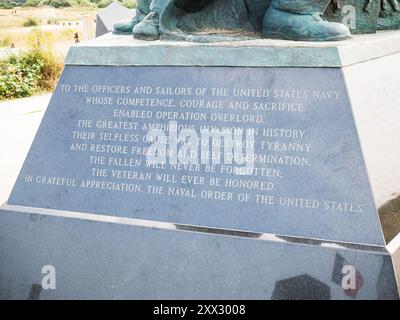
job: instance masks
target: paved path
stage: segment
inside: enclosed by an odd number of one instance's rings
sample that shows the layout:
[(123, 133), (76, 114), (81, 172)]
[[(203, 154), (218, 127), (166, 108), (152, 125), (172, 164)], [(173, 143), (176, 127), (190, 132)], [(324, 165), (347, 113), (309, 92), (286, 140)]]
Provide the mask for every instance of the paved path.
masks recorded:
[(51, 94), (36, 96), (29, 98), (0, 102), (0, 205), (6, 201), (9, 195), (20, 170), (39, 125), (51, 97)]

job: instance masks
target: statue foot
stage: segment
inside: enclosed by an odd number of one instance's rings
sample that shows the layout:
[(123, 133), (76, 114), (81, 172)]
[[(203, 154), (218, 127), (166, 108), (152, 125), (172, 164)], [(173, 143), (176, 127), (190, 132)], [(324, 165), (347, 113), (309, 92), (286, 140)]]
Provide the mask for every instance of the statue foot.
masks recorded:
[[(348, 39), (351, 35), (349, 28), (343, 24), (339, 23), (331, 22), (326, 21), (323, 17), (323, 12), (315, 9), (311, 8), (310, 12), (304, 12), (296, 13), (296, 7), (294, 7), (292, 11), (281, 10), (271, 5), (264, 18), (263, 37), (268, 38), (304, 41), (336, 41)], [(284, 0), (279, 2), (286, 2)]]
[(113, 32), (116, 33), (132, 34), (133, 30), (134, 27), (144, 19), (146, 15), (140, 10), (138, 8), (136, 11), (136, 16), (129, 20), (125, 20), (117, 22), (113, 27)]
[(133, 29), (134, 27), (138, 22), (138, 18), (135, 16), (133, 19), (120, 21), (113, 25), (113, 32), (116, 33), (125, 33), (132, 34)]
[(155, 12), (150, 12), (142, 21), (134, 26), (133, 30), (133, 34), (135, 39), (146, 40), (157, 40), (160, 38), (159, 25), (159, 14)]

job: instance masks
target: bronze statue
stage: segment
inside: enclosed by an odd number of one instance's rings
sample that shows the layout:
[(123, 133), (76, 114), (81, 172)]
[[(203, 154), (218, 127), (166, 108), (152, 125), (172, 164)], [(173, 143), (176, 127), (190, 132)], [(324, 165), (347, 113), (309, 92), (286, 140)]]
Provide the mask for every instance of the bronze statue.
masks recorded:
[[(137, 0), (137, 15), (129, 21), (118, 23), (114, 26), (115, 32), (133, 33), (135, 39), (150, 40), (158, 40), (162, 35), (171, 36), (195, 34), (202, 31), (219, 30), (252, 32), (260, 34), (265, 38), (272, 38), (309, 41), (327, 41), (348, 39), (350, 35), (350, 29), (342, 23), (340, 14), (344, 4), (352, 4), (364, 17), (360, 18), (357, 30), (352, 30), (356, 33), (369, 33), (384, 29), (400, 29), (400, 6), (398, 0), (330, 0)], [(328, 21), (323, 17), (328, 5), (333, 17), (327, 15)], [(204, 41), (212, 41), (211, 37), (203, 36)]]
[[(331, 0), (232, 0), (228, 1), (210, 0), (137, 0), (137, 15), (130, 21), (116, 24), (114, 28), (116, 32), (132, 32), (135, 38), (149, 40), (159, 39), (163, 29), (162, 15), (167, 15), (170, 20), (177, 19), (184, 13), (188, 15), (197, 15), (197, 19), (204, 20), (210, 20), (209, 15), (205, 13), (208, 7), (213, 6), (213, 15), (219, 16), (219, 21), (209, 25), (210, 28), (223, 26), (223, 29), (232, 30), (236, 29), (244, 24), (248, 30), (258, 32), (267, 38), (278, 38), (294, 40), (324, 41), (331, 40), (342, 40), (350, 37), (350, 30), (344, 25), (339, 23), (326, 21), (323, 17), (323, 13)], [(241, 20), (243, 11), (246, 11), (247, 24)], [(226, 17), (233, 14), (238, 21), (231, 21)], [(190, 23), (185, 23), (185, 27), (190, 28)], [(166, 26), (165, 30), (172, 30)], [(251, 7), (257, 9), (252, 11)], [(175, 15), (170, 13), (175, 11)]]

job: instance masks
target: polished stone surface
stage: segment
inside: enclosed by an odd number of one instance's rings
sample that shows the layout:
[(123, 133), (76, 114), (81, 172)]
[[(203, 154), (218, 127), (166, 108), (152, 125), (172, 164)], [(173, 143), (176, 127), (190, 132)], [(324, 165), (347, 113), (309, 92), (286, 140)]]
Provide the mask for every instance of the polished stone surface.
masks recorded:
[(118, 35), (108, 34), (93, 40), (82, 43), (71, 48), (66, 59), (66, 65), (91, 65), (124, 66), (138, 65), (167, 66), (236, 66), (259, 67), (343, 67), (400, 52), (400, 33), (396, 31), (383, 31), (376, 34), (360, 35), (355, 35), (352, 39), (338, 42), (328, 42), (318, 43), (263, 39), (256, 39), (245, 41), (235, 41), (229, 36), (226, 41), (214, 43), (199, 43), (176, 41), (145, 41), (135, 40), (129, 35)]
[[(163, 229), (138, 227), (129, 225), (62, 218), (47, 215), (11, 212), (0, 210), (0, 299), (25, 299), (30, 296), (39, 299), (263, 299), (398, 299), (391, 259), (385, 249), (371, 250), (367, 247), (351, 248), (329, 244), (307, 244), (288, 242), (283, 239), (250, 238)], [(344, 290), (341, 283), (343, 278), (342, 267), (351, 264), (357, 271), (357, 285), (355, 290)], [(40, 272), (45, 265), (54, 266), (56, 273), (56, 290), (39, 289), (44, 275)]]
[[(9, 200), (8, 204), (94, 213), (194, 225), (377, 245), (384, 245), (383, 239), (365, 168), (342, 73), (339, 69), (190, 68), (156, 67), (91, 67), (67, 66), (58, 86)], [(146, 156), (139, 150), (151, 146), (143, 138), (147, 133), (146, 124), (153, 123), (167, 125), (179, 115), (178, 125), (191, 126), (199, 133), (200, 127), (210, 125), (219, 129), (225, 127), (238, 127), (258, 130), (255, 138), (256, 172), (248, 176), (232, 175), (226, 165), (218, 164), (213, 172), (207, 171), (207, 166), (173, 168), (168, 160), (166, 168), (146, 168)], [(145, 99), (164, 98), (169, 107), (122, 106), (122, 99), (127, 97)], [(92, 93), (111, 84), (121, 86), (131, 86), (131, 94)], [(235, 89), (261, 88), (267, 97), (234, 97)], [(196, 100), (205, 102), (218, 101), (219, 109), (189, 108), (186, 102)], [(192, 87), (190, 95), (173, 95), (161, 89)], [(115, 117), (115, 110), (138, 111), (132, 118)], [(78, 88), (88, 84), (88, 93), (62, 91), (66, 85)], [(293, 104), (293, 111), (267, 109), (273, 104)], [(229, 107), (232, 101), (248, 103), (249, 109), (236, 109)], [(225, 96), (213, 96), (212, 88), (226, 88), (230, 93)], [(148, 85), (152, 91), (134, 95), (134, 88)], [(103, 147), (112, 146), (127, 149), (123, 153), (107, 151)], [(207, 93), (202, 97), (195, 96), (196, 88), (207, 88)], [(107, 98), (106, 104), (93, 103), (93, 97)], [(92, 169), (106, 169), (106, 175), (100, 175)], [(115, 128), (121, 123), (127, 127), (135, 123), (136, 128)], [(213, 185), (214, 177), (221, 178), (220, 186)], [(85, 119), (94, 122), (90, 127), (83, 127)], [(74, 137), (75, 132), (89, 134)], [(254, 121), (246, 122), (250, 115)], [(240, 199), (246, 194), (247, 200)]]
[(400, 115), (398, 108), (400, 101), (400, 93), (397, 89), (396, 83), (400, 80), (400, 66), (398, 62), (400, 58), (400, 54), (395, 54), (376, 60), (372, 60), (366, 63), (352, 66), (344, 69), (344, 74), (349, 91), (350, 99), (352, 103), (354, 116), (356, 121), (367, 169), (376, 205), (379, 210), (381, 220), (385, 234), (386, 241), (389, 242), (394, 236), (400, 232), (399, 215), (399, 210), (396, 199), (400, 196), (399, 184), (400, 178), (400, 168), (399, 164), (400, 150), (398, 146), (400, 139)]
[[(292, 61), (308, 67), (324, 62), (326, 67), (332, 67), (323, 56), (318, 61), (296, 50), (335, 50), (339, 58), (334, 66), (349, 66), (344, 68), (251, 68), (240, 59), (231, 68), (232, 56), (226, 55), (206, 68), (195, 51), (227, 53), (228, 43), (206, 45), (166, 42), (148, 43), (128, 41), (126, 37), (103, 37), (116, 47), (108, 48), (96, 41), (74, 48), (9, 202), (0, 212), (0, 297), (5, 299), (98, 298), (182, 298), (227, 299), (231, 298), (286, 299), (398, 299), (394, 269), (399, 273), (399, 237), (385, 247), (372, 192), (380, 173), (389, 173), (396, 163), (396, 152), (390, 153), (390, 144), (396, 145), (395, 117), (386, 99), (397, 101), (396, 89), (398, 49), (397, 34), (387, 32), (376, 35), (358, 37), (342, 45), (297, 43), (293, 48), (280, 41), (267, 50), (292, 52)], [(206, 88), (208, 100), (210, 88), (248, 88), (277, 89), (272, 96), (232, 99), (231, 93), (212, 97), (225, 103), (233, 99), (240, 107), (230, 110), (194, 109), (189, 113), (230, 114), (236, 119), (253, 113), (261, 116), (262, 121), (251, 125), (234, 121), (225, 123), (261, 129), (282, 128), (298, 135), (293, 139), (266, 134), (261, 140), (277, 146), (292, 142), (298, 151), (263, 151), (270, 155), (300, 155), (309, 160), (309, 166), (298, 167), (278, 165), (280, 175), (252, 180), (273, 182), (273, 190), (261, 191), (265, 195), (282, 195), (299, 199), (309, 195), (316, 200), (339, 200), (335, 210), (281, 207), (273, 205), (193, 198), (186, 196), (169, 197), (159, 193), (125, 192), (66, 186), (67, 178), (114, 182), (127, 180), (102, 176), (96, 169), (140, 171), (144, 168), (133, 160), (131, 168), (126, 167), (128, 155), (110, 155), (103, 152), (71, 151), (72, 144), (79, 149), (85, 144), (145, 146), (134, 141), (145, 132), (133, 128), (135, 124), (154, 123), (166, 124), (174, 112), (148, 117), (146, 111), (176, 111), (176, 106), (152, 107), (117, 106), (116, 101), (120, 97), (171, 98), (176, 102), (193, 98), (193, 94), (171, 94), (168, 88), (189, 88)], [(183, 176), (199, 176), (228, 178), (225, 174), (207, 174), (185, 169), (175, 173), (168, 168), (148, 171), (171, 174), (156, 182), (157, 186), (189, 188), (196, 194), (202, 190), (225, 191), (226, 187), (204, 185), (182, 180)], [(250, 111), (239, 108), (256, 101), (305, 104), (302, 112)], [(57, 272), (57, 290), (46, 290), (40, 286), (43, 276), (41, 270), (44, 265), (54, 266)], [(356, 289), (344, 289), (341, 282), (345, 265), (356, 269)], [(381, 154), (371, 157), (378, 132), (388, 123)], [(117, 56), (100, 59), (100, 54), (122, 54), (125, 50), (133, 53), (133, 58), (117, 62)], [(146, 89), (139, 94), (123, 93), (121, 87), (145, 86), (152, 88), (150, 94)], [(146, 66), (145, 53), (151, 53), (167, 66)], [(114, 109), (146, 112), (122, 118), (114, 114)], [(285, 54), (278, 63), (272, 58), (261, 61), (279, 66), (289, 61)], [(181, 49), (192, 56), (171, 58), (168, 54)], [(365, 70), (384, 77), (372, 85)], [(234, 43), (241, 50), (254, 52), (250, 44)], [(192, 67), (170, 67), (176, 63), (188, 63), (192, 57)], [(265, 42), (259, 40), (251, 44), (265, 51)], [(206, 117), (205, 123), (221, 126), (222, 117), (212, 122)], [(107, 92), (107, 87), (119, 85), (118, 93)], [(118, 129), (106, 128), (110, 121), (122, 126)], [(202, 124), (196, 120), (178, 120), (185, 124)], [(91, 159), (90, 155), (104, 156), (104, 162)], [(180, 107), (176, 113), (183, 115), (185, 108)], [(93, 98), (103, 98), (102, 102), (93, 103)], [(74, 136), (73, 130), (80, 131), (79, 139)], [(255, 190), (246, 191), (253, 199)], [(368, 96), (371, 87), (378, 91)], [(133, 184), (147, 184), (131, 179)], [(109, 163), (110, 157), (121, 158)], [(252, 64), (260, 53), (255, 52)]]
[(400, 139), (400, 115), (399, 111), (400, 99), (400, 92), (396, 85), (400, 80), (400, 54), (395, 54), (376, 60), (372, 60), (366, 63), (344, 68), (344, 74), (348, 88), (359, 135), (376, 204), (378, 208), (393, 198), (399, 195), (400, 168), (399, 164), (400, 150), (398, 146)]

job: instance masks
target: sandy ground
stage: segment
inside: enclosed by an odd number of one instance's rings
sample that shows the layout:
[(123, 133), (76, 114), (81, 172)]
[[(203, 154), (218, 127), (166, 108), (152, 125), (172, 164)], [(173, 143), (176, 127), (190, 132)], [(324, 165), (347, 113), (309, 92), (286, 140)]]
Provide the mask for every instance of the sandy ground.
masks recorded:
[[(71, 22), (80, 21), (82, 15), (87, 14), (95, 16), (95, 12), (99, 9), (92, 7), (94, 8), (86, 7), (79, 7), (59, 8), (59, 9), (48, 7), (31, 8), (27, 7), (23, 7), (10, 10), (12, 9), (0, 9), (0, 28), (9, 27), (21, 27), (22, 25), (27, 19), (32, 18), (41, 24), (46, 24), (50, 21), (52, 23), (67, 23)], [(13, 13), (14, 10), (17, 13)]]
[(0, 205), (6, 201), (11, 191), (35, 135), (51, 97), (51, 93), (39, 96), (2, 102), (0, 104)]
[[(29, 36), (33, 31), (34, 29), (38, 29), (51, 35), (52, 39), (51, 41), (53, 49), (59, 54), (65, 56), (71, 46), (75, 44), (74, 35), (76, 31), (82, 41), (84, 41), (83, 37), (83, 33), (81, 24), (70, 27), (69, 26), (51, 25), (47, 25), (38, 27), (22, 28), (14, 28), (0, 29), (0, 40), (5, 37), (15, 45), (15, 49), (11, 49), (10, 47), (0, 47), (0, 58), (6, 56), (12, 52), (17, 54), (19, 50), (23, 50), (27, 48), (27, 44)], [(94, 24), (93, 29), (94, 31)]]
[[(46, 38), (52, 43), (54, 50), (61, 54), (65, 55), (70, 46), (74, 44), (74, 35), (77, 31), (81, 41), (87, 40), (94, 36), (96, 11), (92, 8), (66, 8), (62, 9), (40, 8), (18, 8), (16, 14), (11, 14), (11, 10), (0, 10), (0, 58), (5, 56), (10, 53), (10, 48), (12, 43), (17, 48), (14, 51), (27, 48), (30, 39), (34, 30), (37, 29), (46, 34)], [(39, 25), (31, 27), (22, 27), (23, 23), (30, 17), (35, 19)]]

